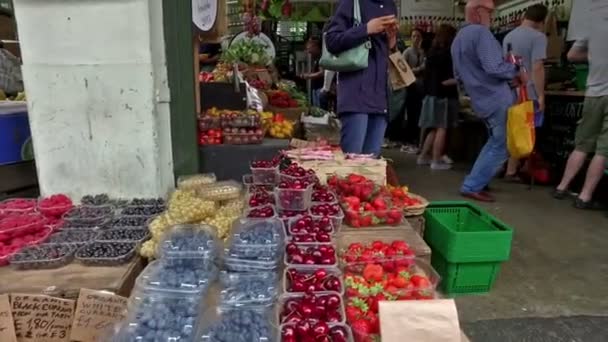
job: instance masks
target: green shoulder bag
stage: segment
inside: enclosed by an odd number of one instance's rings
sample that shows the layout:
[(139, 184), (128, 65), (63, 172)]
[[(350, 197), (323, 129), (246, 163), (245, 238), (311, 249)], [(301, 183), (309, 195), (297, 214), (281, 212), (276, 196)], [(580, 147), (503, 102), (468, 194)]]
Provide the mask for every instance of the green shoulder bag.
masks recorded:
[[(325, 33), (322, 44), (322, 55), (319, 64), (323, 69), (338, 72), (347, 72), (361, 70), (367, 68), (368, 66), (369, 51), (371, 47), (371, 43), (368, 39), (365, 43), (345, 51), (337, 55), (332, 55), (327, 49), (326, 44)], [(361, 13), (359, 0), (354, 0), (353, 9), (354, 26), (356, 27), (362, 24), (361, 21)]]

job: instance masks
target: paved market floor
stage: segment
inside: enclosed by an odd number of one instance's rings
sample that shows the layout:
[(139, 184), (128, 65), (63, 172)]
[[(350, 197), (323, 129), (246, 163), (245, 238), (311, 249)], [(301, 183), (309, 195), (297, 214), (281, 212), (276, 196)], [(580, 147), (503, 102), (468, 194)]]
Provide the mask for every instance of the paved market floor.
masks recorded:
[[(510, 329), (519, 330), (512, 319), (538, 317), (608, 316), (608, 219), (603, 213), (582, 211), (572, 208), (570, 201), (558, 201), (551, 198), (547, 187), (537, 187), (531, 190), (524, 185), (507, 183), (497, 180), (491, 185), (498, 202), (482, 206), (515, 229), (511, 259), (504, 264), (494, 289), (488, 295), (464, 296), (456, 299), (460, 317), (466, 329), (484, 331), (484, 320), (495, 330), (500, 326)], [(394, 160), (396, 170), (402, 184), (410, 185), (412, 190), (432, 200), (460, 200), (458, 189), (466, 171), (464, 167), (449, 171), (430, 171), (428, 167), (416, 166), (415, 157), (406, 155), (395, 150), (389, 150), (383, 155)], [(535, 341), (531, 339), (514, 337), (510, 339), (492, 339), (492, 342), (507, 341)], [(603, 341), (608, 341), (608, 333), (605, 329), (596, 333), (603, 335)], [(485, 339), (472, 337), (473, 341), (490, 341)], [(596, 341), (590, 339), (579, 341)]]

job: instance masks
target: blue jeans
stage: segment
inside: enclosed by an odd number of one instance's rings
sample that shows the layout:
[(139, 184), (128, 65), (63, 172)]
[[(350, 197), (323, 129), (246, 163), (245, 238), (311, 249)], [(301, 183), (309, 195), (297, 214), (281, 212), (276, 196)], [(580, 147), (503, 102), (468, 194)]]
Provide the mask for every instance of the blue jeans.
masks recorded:
[(470, 173), (465, 179), (460, 192), (467, 193), (477, 193), (481, 191), (488, 185), (508, 158), (508, 152), (506, 144), (506, 128), (508, 107), (504, 107), (496, 111), (486, 118), (484, 120), (488, 130), (488, 140), (480, 152), (478, 157)]
[(383, 114), (351, 113), (341, 113), (340, 120), (342, 125), (341, 132), (341, 148), (346, 153), (369, 154), (380, 155), (382, 145), (387, 124), (387, 115)]

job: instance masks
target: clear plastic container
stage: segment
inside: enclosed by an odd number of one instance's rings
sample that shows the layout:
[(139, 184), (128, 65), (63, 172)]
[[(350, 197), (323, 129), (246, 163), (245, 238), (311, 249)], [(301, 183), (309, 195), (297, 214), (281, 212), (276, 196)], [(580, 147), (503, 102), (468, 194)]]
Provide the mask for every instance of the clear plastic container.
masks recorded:
[(64, 228), (75, 227), (101, 227), (108, 224), (111, 220), (115, 211), (111, 205), (106, 205), (102, 206), (81, 206), (73, 208), (62, 217), (67, 223)]
[(261, 127), (261, 119), (259, 113), (222, 113), (221, 118), (221, 123), (222, 127), (237, 128), (257, 128)]
[(264, 191), (258, 191), (253, 193), (249, 193), (246, 197), (246, 203), (249, 208), (254, 208), (266, 205), (271, 205), (275, 204), (275, 196), (271, 193)]
[(214, 229), (206, 225), (185, 224), (174, 226), (166, 231), (160, 240), (158, 254), (163, 262), (180, 264), (184, 258), (198, 264), (210, 266), (215, 260), (217, 256), (219, 243)]
[(117, 241), (134, 242), (141, 243), (145, 241), (150, 238), (150, 233), (147, 228), (120, 227), (112, 228), (100, 231), (98, 235), (95, 237), (95, 241), (100, 241), (104, 242), (113, 241)]
[(32, 246), (25, 248), (13, 255), (10, 261), (11, 267), (17, 270), (44, 269), (50, 269), (62, 267), (72, 262), (74, 254), (78, 247), (72, 244), (46, 244), (38, 246)]
[(276, 330), (273, 324), (272, 306), (256, 306), (234, 307), (222, 305), (209, 313), (207, 313), (202, 321), (202, 333), (199, 342), (233, 342), (237, 341), (258, 342), (270, 342), (277, 341), (277, 335)]
[(50, 217), (62, 217), (66, 213), (73, 208), (73, 204), (71, 201), (63, 204), (51, 204), (46, 201), (45, 202), (46, 198), (39, 198), (37, 202), (37, 208), (39, 212), (45, 216)]
[(309, 214), (309, 210), (303, 211), (293, 211), (277, 209), (277, 216), (283, 223), (284, 228), (286, 232), (287, 235), (288, 233), (288, 224), (290, 219), (292, 218), (301, 216)]
[(252, 144), (261, 144), (263, 140), (264, 135), (262, 129), (257, 129), (261, 132), (257, 133), (256, 132), (244, 133), (228, 133), (224, 132), (223, 135), (225, 144), (241, 145)]
[(217, 181), (216, 175), (213, 173), (206, 173), (202, 174), (194, 174), (190, 175), (180, 176), (177, 181), (177, 185), (178, 189), (189, 190), (194, 190), (204, 185), (214, 183)]
[(329, 323), (344, 323), (346, 319), (344, 304), (341, 294), (337, 292), (327, 291), (329, 292), (318, 292), (311, 295), (315, 297), (311, 301), (318, 303), (332, 301), (322, 307), (325, 310), (313, 310), (308, 318), (302, 315), (301, 315), (296, 311), (302, 301), (308, 300), (309, 294), (295, 293), (285, 293), (279, 297), (277, 305), (277, 317), (276, 321), (280, 324), (288, 323), (291, 316), (295, 314), (304, 319), (313, 319), (323, 321)]
[(337, 203), (338, 201), (338, 197), (333, 191), (325, 190), (319, 190), (313, 189), (313, 193), (312, 194), (311, 199), (313, 202), (322, 203)]
[[(362, 276), (368, 267), (376, 267), (381, 266), (384, 276), (394, 279), (387, 285), (392, 285), (392, 290), (387, 296), (387, 300), (432, 299), (436, 297), (436, 288), (440, 281), (440, 277), (431, 265), (419, 259), (402, 257), (384, 260), (378, 260), (374, 262), (363, 262), (349, 263), (344, 265), (345, 279), (345, 292), (347, 297), (352, 297), (354, 296), (350, 289), (352, 281), (347, 278)], [(372, 293), (366, 294), (359, 291), (355, 291), (356, 297), (363, 298), (372, 295)], [(382, 283), (385, 279), (377, 280), (378, 281), (369, 280), (371, 287), (376, 283)]]
[(284, 262), (285, 266), (291, 266), (301, 268), (335, 267), (337, 267), (338, 263), (336, 249), (334, 243), (292, 243), (287, 244), (285, 249)]
[(277, 208), (284, 210), (299, 211), (303, 211), (308, 209), (311, 204), (312, 184), (303, 189), (287, 189), (275, 188), (274, 193)]
[(314, 292), (320, 292), (333, 291), (342, 294), (344, 293), (344, 283), (342, 277), (342, 273), (338, 268), (326, 267), (319, 267), (315, 269), (310, 269), (295, 267), (287, 267), (283, 273), (283, 293), (303, 293), (307, 291), (309, 287), (314, 288)]
[(272, 205), (264, 205), (266, 206), (262, 206), (254, 208), (250, 208), (245, 211), (244, 216), (245, 218), (252, 219), (266, 219), (275, 218), (276, 216), (276, 210), (274, 206)]
[(252, 177), (253, 183), (262, 184), (274, 184), (278, 183), (278, 178), (279, 180), (278, 174), (279, 166), (269, 167), (257, 167), (249, 166), (252, 173)]
[(232, 234), (226, 251), (226, 255), (233, 258), (252, 260), (274, 261), (279, 260), (283, 250), (284, 238), (285, 240), (284, 231), (281, 222), (277, 219), (256, 219), (252, 220), (246, 219), (240, 219), (235, 222), (232, 229)]
[(128, 314), (118, 338), (113, 338), (113, 342), (154, 341), (164, 342), (177, 341), (195, 341), (195, 335), (198, 328), (199, 314), (202, 298), (188, 294), (169, 292), (147, 291), (137, 291), (130, 297)]
[(398, 226), (404, 221), (403, 209), (397, 208), (389, 208), (385, 210), (381, 210), (358, 212), (349, 210), (344, 205), (344, 218), (347, 225), (356, 228), (361, 228), (373, 226)]
[(45, 242), (49, 238), (53, 231), (52, 227), (45, 226), (43, 229), (38, 231), (38, 232), (31, 236), (31, 240), (30, 240), (25, 244), (28, 246), (32, 246), (40, 244)]
[(279, 172), (279, 177), (278, 182), (291, 182), (298, 181), (303, 182), (309, 180), (311, 180), (311, 176), (309, 175), (305, 175), (300, 177), (294, 176), (289, 175), (281, 172)]
[(223, 260), (225, 269), (232, 272), (275, 272), (278, 267), (278, 262), (272, 261), (267, 261), (249, 260), (230, 257), (226, 256)]
[(73, 229), (60, 231), (52, 234), (47, 241), (47, 243), (83, 244), (94, 240), (94, 238), (98, 235), (99, 231), (94, 228), (90, 228), (86, 229)]
[[(347, 324), (343, 323), (328, 323), (329, 330), (329, 334), (333, 338), (326, 341), (339, 342), (354, 342), (353, 334), (350, 328)], [(279, 333), (281, 337), (285, 334), (293, 334), (297, 336), (297, 331), (294, 323), (289, 323), (285, 324), (281, 324), (279, 328)], [(341, 338), (343, 337), (343, 339), (334, 338), (334, 333)], [(316, 321), (311, 322), (313, 327)], [(294, 341), (300, 341), (297, 337)], [(280, 341), (286, 341), (282, 337)], [(369, 341), (364, 339), (360, 341)]]
[(225, 305), (234, 306), (242, 306), (263, 305), (272, 304), (276, 298), (278, 293), (276, 275), (274, 272), (242, 273), (222, 272), (220, 278), (223, 288), (220, 293), (220, 302)]
[(8, 199), (0, 202), (0, 209), (6, 212), (21, 213), (31, 213), (35, 212), (37, 205), (37, 200), (30, 198), (11, 198), (13, 199)]
[(113, 219), (109, 226), (112, 227), (147, 227), (147, 223), (150, 218), (149, 216), (137, 215), (138, 216), (132, 215), (127, 216), (119, 216)]
[(201, 296), (205, 294), (209, 286), (215, 279), (217, 275), (217, 268), (210, 269), (193, 265), (195, 267), (186, 267), (166, 264), (157, 260), (148, 264), (148, 265), (137, 278), (135, 288), (147, 291), (172, 292)]
[(44, 217), (34, 214), (16, 214), (3, 218), (5, 219), (0, 220), (0, 242), (6, 242), (16, 238), (21, 238), (30, 235), (35, 235), (46, 229), (47, 221)]
[(212, 129), (220, 128), (221, 126), (221, 122), (219, 117), (215, 116), (205, 115), (203, 115), (198, 117), (198, 123), (199, 131), (206, 131)]
[(308, 215), (309, 214), (290, 218), (287, 224), (287, 230), (288, 234), (306, 234), (326, 233), (331, 235), (337, 232), (333, 224), (333, 220), (329, 217), (318, 216)]
[(230, 180), (228, 181), (222, 181), (210, 184), (203, 185), (197, 189), (196, 193), (198, 197), (205, 200), (216, 201), (221, 201), (235, 199), (240, 197), (242, 189), (242, 185), (234, 180)]
[[(272, 183), (263, 183), (255, 182), (254, 177), (252, 174), (245, 174), (247, 175), (243, 175), (243, 183), (247, 192), (250, 193), (254, 193), (258, 191), (264, 191), (269, 192), (273, 191), (273, 190), (275, 186), (274, 182)], [(270, 179), (274, 180), (274, 178)]]
[(92, 242), (79, 249), (76, 253), (76, 260), (85, 265), (94, 266), (111, 266), (123, 264), (129, 262), (135, 255), (138, 244), (133, 242)]
[(166, 208), (165, 205), (128, 205), (121, 210), (120, 213), (121, 216), (147, 216), (149, 217), (157, 215), (165, 211)]
[(310, 211), (313, 218), (318, 219), (324, 216), (328, 216), (332, 221), (334, 228), (336, 232), (339, 232), (343, 222), (345, 216), (344, 213), (340, 207), (340, 209), (337, 214), (331, 215), (317, 215), (312, 212), (312, 208), (316, 206), (317, 205), (322, 205), (327, 203), (321, 203), (313, 202), (311, 205), (311, 209)]

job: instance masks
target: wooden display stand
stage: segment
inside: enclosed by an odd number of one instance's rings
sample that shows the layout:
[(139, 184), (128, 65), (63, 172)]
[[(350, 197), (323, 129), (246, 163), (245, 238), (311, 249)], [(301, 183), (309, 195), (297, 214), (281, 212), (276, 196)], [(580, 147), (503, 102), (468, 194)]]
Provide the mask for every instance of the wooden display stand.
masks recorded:
[(145, 264), (143, 259), (136, 257), (130, 263), (112, 267), (99, 267), (85, 266), (75, 262), (60, 268), (45, 270), (27, 270), (21, 271), (6, 267), (0, 268), (0, 293), (21, 293), (42, 294), (71, 299), (77, 298), (81, 288), (110, 291), (122, 296), (128, 297), (130, 293), (136, 278), (143, 269)]
[(419, 258), (430, 264), (431, 260), (431, 249), (422, 238), (411, 226), (406, 220), (400, 226), (383, 226), (360, 228), (354, 228), (344, 225), (337, 237), (339, 249), (346, 248), (349, 243), (357, 241), (362, 242), (371, 242), (375, 240), (386, 241), (391, 241), (400, 239), (405, 241), (415, 253), (417, 258)]

